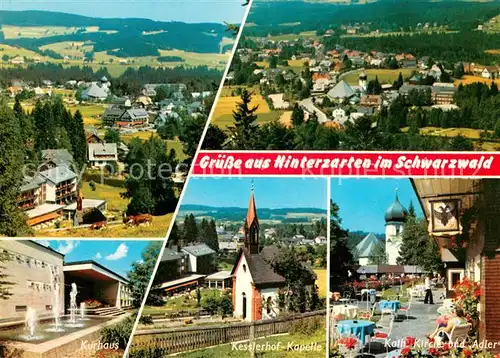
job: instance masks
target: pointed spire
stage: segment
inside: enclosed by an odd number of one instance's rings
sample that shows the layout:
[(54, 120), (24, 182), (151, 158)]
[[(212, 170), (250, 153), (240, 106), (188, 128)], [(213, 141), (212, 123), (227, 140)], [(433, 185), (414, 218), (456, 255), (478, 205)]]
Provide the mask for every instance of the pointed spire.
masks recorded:
[(254, 184), (252, 179), (251, 193), (247, 212), (246, 221), (246, 227), (249, 228), (255, 221), (258, 224), (257, 212), (254, 195)]
[(250, 254), (257, 254), (260, 252), (259, 241), (259, 224), (257, 215), (257, 211), (255, 202), (253, 182), (252, 183), (251, 193), (250, 197), (247, 214), (245, 219), (245, 223), (244, 227), (245, 231), (245, 246)]

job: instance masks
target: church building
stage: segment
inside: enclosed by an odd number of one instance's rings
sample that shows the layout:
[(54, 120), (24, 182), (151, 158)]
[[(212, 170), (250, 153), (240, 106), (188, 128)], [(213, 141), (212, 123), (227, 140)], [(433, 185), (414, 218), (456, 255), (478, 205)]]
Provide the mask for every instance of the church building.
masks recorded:
[(408, 211), (399, 201), (397, 194), (396, 195), (394, 203), (389, 206), (385, 213), (385, 232), (386, 242), (385, 247), (387, 259), (387, 264), (392, 265), (397, 265), (397, 259), (399, 256), (399, 252), (402, 242), (402, 235), (404, 223), (408, 215)]
[(233, 303), (233, 315), (246, 321), (262, 320), (275, 318), (279, 312), (278, 305), (278, 291), (285, 286), (285, 278), (275, 272), (271, 266), (270, 263), (274, 255), (278, 254), (278, 248), (274, 246), (260, 247), (259, 234), (260, 229), (253, 189), (252, 189), (244, 225), (244, 247), (240, 249), (236, 262), (232, 270), (231, 274), (233, 278), (232, 299)]

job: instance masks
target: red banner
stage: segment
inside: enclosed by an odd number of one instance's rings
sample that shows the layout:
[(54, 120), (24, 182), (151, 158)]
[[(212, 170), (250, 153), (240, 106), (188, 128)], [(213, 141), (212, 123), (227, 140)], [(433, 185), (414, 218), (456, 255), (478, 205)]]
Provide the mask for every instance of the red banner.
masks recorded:
[(193, 170), (193, 175), (214, 176), (277, 176), (281, 175), (290, 176), (400, 176), (421, 177), (425, 176), (468, 177), (489, 177), (500, 176), (500, 153), (492, 152), (328, 152), (322, 151), (318, 152), (258, 151), (202, 151), (197, 154)]

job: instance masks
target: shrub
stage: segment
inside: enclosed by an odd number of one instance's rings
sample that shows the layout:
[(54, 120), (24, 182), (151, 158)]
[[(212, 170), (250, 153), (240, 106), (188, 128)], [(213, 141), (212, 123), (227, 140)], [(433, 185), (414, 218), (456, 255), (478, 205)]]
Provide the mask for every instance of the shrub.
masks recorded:
[(92, 191), (95, 191), (96, 189), (96, 185), (94, 181), (93, 180), (89, 182), (89, 186)]
[(125, 320), (113, 326), (109, 327), (105, 327), (101, 332), (101, 343), (107, 343), (111, 345), (118, 343), (119, 349), (125, 349), (132, 332), (134, 321), (133, 317), (127, 317)]
[(154, 322), (153, 319), (151, 315), (142, 315), (139, 320), (139, 323), (147, 325), (151, 325), (155, 323)]

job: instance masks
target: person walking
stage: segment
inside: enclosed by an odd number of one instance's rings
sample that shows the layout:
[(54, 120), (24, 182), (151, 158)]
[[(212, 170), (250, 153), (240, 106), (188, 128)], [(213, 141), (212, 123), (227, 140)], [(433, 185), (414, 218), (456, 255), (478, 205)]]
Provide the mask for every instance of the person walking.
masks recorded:
[(431, 282), (431, 275), (427, 275), (425, 279), (425, 285), (424, 283), (426, 293), (425, 296), (424, 300), (424, 304), (429, 304), (433, 305), (433, 298)]

